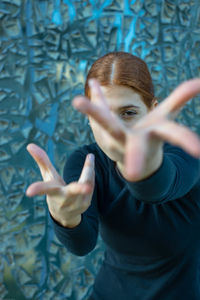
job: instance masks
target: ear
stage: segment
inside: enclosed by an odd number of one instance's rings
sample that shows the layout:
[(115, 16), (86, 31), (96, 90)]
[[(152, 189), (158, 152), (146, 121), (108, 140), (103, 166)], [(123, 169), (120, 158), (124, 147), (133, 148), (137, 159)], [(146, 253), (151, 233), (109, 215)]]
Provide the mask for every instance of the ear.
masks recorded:
[(151, 106), (151, 109), (153, 109), (159, 104), (157, 99), (155, 98), (153, 98)]

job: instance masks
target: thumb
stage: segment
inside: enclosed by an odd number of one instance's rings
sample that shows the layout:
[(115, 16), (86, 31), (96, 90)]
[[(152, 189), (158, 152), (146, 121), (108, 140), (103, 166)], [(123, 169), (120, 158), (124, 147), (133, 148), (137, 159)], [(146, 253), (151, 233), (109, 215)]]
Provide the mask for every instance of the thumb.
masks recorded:
[(80, 177), (78, 181), (80, 183), (92, 183), (90, 184), (94, 185), (95, 177), (95, 169), (94, 171), (95, 165), (95, 156), (91, 153), (87, 155), (82, 171)]
[(176, 114), (186, 103), (186, 102), (194, 97), (199, 93), (200, 93), (200, 78), (196, 78), (186, 81), (181, 84), (156, 108), (155, 111), (161, 115), (166, 115), (164, 116)]

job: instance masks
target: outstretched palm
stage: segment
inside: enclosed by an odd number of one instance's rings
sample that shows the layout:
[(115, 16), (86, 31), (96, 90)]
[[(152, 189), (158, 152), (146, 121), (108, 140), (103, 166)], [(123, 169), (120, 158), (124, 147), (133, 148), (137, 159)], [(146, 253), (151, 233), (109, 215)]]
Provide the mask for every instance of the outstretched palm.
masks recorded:
[[(95, 104), (84, 97), (80, 96), (75, 98), (73, 102), (74, 107), (83, 113), (94, 119), (110, 137), (110, 147), (115, 139), (115, 143), (116, 151), (123, 152), (123, 174), (127, 180), (134, 181), (141, 180), (156, 170), (147, 168), (147, 162), (152, 161), (154, 152), (161, 155), (156, 157), (162, 157), (162, 143), (165, 141), (178, 146), (182, 148), (190, 154), (196, 157), (200, 157), (200, 141), (197, 135), (195, 134), (187, 128), (173, 121), (173, 120), (178, 112), (185, 104), (189, 100), (200, 92), (200, 79), (196, 78), (185, 82), (177, 87), (165, 100), (143, 118), (131, 129), (126, 128), (120, 121), (119, 119), (111, 114), (99, 84), (96, 80), (92, 80), (90, 84), (92, 91), (96, 98)], [(161, 162), (158, 162), (156, 167), (156, 162), (153, 168), (158, 168)]]
[(40, 170), (43, 180), (43, 181), (32, 183), (28, 188), (26, 192), (27, 196), (43, 195), (46, 194), (47, 196), (47, 202), (49, 210), (54, 219), (64, 226), (69, 227), (73, 227), (79, 224), (81, 220), (81, 214), (90, 206), (93, 192), (94, 188), (94, 180), (95, 176), (94, 167), (94, 158), (93, 154), (87, 155), (79, 180), (77, 182), (73, 182), (67, 185), (51, 163), (46, 153), (41, 148), (34, 144), (29, 144), (27, 149), (37, 164)]

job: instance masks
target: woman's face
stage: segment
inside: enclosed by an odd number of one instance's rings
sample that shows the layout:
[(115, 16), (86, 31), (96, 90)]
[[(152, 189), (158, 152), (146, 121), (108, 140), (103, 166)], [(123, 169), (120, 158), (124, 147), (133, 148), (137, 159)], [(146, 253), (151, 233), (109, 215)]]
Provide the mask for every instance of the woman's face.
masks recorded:
[[(101, 86), (102, 91), (111, 112), (113, 114), (123, 123), (123, 125), (129, 128), (133, 127), (136, 123), (139, 120), (147, 114), (150, 110), (142, 100), (142, 96), (129, 87), (114, 85), (116, 86), (109, 87)], [(112, 160), (117, 161), (117, 159), (111, 151), (107, 149), (105, 142), (105, 134), (108, 135), (96, 121), (89, 117), (90, 123), (91, 128), (96, 141), (99, 146), (107, 156), (111, 158)], [(98, 104), (94, 94), (91, 94), (91, 101)]]

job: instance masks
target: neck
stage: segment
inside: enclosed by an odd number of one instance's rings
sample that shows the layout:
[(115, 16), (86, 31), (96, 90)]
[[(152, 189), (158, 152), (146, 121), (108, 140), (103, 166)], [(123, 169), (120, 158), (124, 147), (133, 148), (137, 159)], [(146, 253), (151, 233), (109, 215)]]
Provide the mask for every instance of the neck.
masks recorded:
[(117, 172), (118, 170), (123, 177), (122, 173), (123, 175), (124, 172), (124, 167), (123, 163), (119, 162), (115, 162), (115, 166), (117, 170)]

